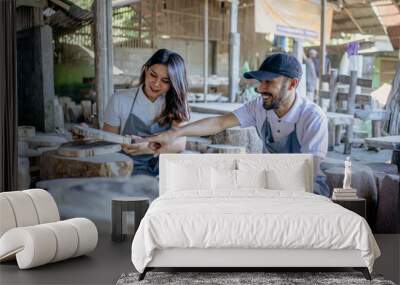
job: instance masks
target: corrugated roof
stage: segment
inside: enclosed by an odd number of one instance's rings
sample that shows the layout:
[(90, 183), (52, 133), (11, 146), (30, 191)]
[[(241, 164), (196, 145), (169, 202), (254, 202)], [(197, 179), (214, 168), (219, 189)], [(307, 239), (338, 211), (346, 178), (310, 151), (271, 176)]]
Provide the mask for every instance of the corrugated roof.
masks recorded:
[(394, 48), (399, 49), (400, 13), (400, 0), (344, 0), (340, 1), (330, 1), (337, 5), (338, 9), (334, 12), (332, 28), (332, 37), (340, 37), (341, 33), (356, 33), (378, 35), (383, 35), (387, 34), (391, 40)]
[(343, 1), (343, 5), (339, 10), (334, 12), (332, 30), (332, 36), (340, 36), (341, 33), (357, 33), (368, 34), (381, 35), (385, 34), (385, 30), (378, 18), (371, 4), (364, 1), (357, 0), (351, 1)]
[(54, 37), (58, 37), (66, 34), (71, 33), (85, 26), (93, 21), (93, 14), (90, 10), (86, 10), (81, 8), (70, 1), (66, 0), (48, 0), (48, 7), (54, 10), (56, 12), (47, 18), (46, 16), (46, 22), (52, 27), (53, 31)]

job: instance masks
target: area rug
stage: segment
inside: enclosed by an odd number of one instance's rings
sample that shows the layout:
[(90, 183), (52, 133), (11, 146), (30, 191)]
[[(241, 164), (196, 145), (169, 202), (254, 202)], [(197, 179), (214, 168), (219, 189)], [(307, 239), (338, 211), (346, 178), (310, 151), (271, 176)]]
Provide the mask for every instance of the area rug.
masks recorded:
[(382, 276), (378, 275), (372, 275), (373, 281), (366, 280), (361, 273), (357, 272), (148, 272), (144, 280), (138, 281), (139, 273), (123, 273), (115, 285), (139, 285), (154, 284), (161, 285), (165, 284), (176, 285), (197, 284), (230, 285), (235, 284), (239, 285), (253, 284), (282, 285), (313, 284), (336, 285), (359, 285), (357, 284), (395, 285), (393, 281), (384, 280)]

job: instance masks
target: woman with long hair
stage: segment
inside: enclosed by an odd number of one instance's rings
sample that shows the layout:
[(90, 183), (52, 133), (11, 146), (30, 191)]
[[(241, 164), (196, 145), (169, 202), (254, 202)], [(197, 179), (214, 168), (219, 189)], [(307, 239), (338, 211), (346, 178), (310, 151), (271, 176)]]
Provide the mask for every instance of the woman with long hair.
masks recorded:
[[(154, 53), (146, 63), (142, 67), (139, 85), (135, 88), (123, 91), (116, 92), (112, 97), (107, 107), (105, 114), (105, 121), (103, 130), (118, 134), (131, 136), (133, 143), (128, 145), (123, 145), (122, 148), (125, 153), (131, 156), (134, 161), (134, 170), (132, 174), (145, 174), (153, 176), (158, 175), (158, 157), (154, 157), (154, 150), (150, 149), (146, 141), (146, 137), (169, 129), (180, 125), (181, 123), (189, 120), (188, 103), (187, 105), (188, 86), (186, 68), (183, 58), (178, 54), (172, 51), (165, 49), (160, 49)], [(186, 140), (184, 137), (160, 151), (174, 153), (179, 152), (185, 149)]]

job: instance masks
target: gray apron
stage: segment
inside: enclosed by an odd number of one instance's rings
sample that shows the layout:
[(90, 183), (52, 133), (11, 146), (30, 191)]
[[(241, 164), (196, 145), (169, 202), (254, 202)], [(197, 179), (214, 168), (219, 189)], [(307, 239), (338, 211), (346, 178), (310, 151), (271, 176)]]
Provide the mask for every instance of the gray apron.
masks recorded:
[[(162, 126), (157, 122), (147, 126), (142, 120), (132, 113), (134, 105), (138, 96), (139, 90), (142, 87), (138, 87), (126, 122), (123, 130), (122, 135), (134, 135), (142, 137), (147, 137), (160, 132), (166, 131), (170, 129), (172, 125), (171, 123)], [(159, 167), (158, 165), (159, 159), (151, 154), (145, 154), (141, 155), (134, 155), (130, 156), (134, 162), (134, 169), (131, 175), (142, 174), (153, 176), (157, 176), (159, 172)]]
[[(301, 147), (297, 137), (296, 130), (296, 123), (294, 129), (288, 136), (283, 138), (278, 141), (274, 141), (272, 134), (271, 126), (266, 117), (262, 127), (260, 136), (263, 141), (263, 152), (276, 153), (300, 153)], [(325, 176), (321, 175), (317, 175), (314, 182), (314, 193), (324, 196), (329, 197), (331, 196), (331, 192), (326, 182)]]

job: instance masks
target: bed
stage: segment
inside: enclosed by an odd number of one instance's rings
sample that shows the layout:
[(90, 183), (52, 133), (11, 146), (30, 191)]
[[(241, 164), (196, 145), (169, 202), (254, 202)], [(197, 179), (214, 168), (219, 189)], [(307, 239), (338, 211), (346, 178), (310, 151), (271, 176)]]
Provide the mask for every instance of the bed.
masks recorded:
[(310, 154), (163, 154), (160, 158), (160, 197), (154, 200), (142, 221), (132, 243), (132, 262), (140, 274), (139, 279), (143, 279), (147, 271), (155, 268), (188, 267), (232, 267), (242, 271), (246, 268), (295, 267), (351, 267), (362, 271), (366, 278), (370, 279), (374, 261), (380, 255), (380, 251), (365, 219), (324, 197), (313, 194), (313, 161)]

